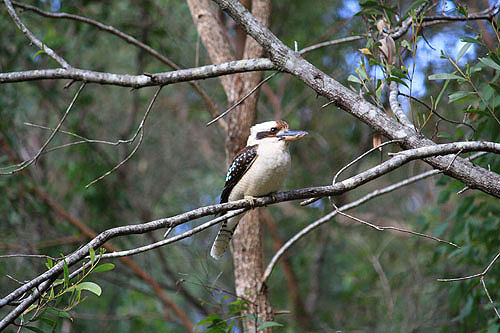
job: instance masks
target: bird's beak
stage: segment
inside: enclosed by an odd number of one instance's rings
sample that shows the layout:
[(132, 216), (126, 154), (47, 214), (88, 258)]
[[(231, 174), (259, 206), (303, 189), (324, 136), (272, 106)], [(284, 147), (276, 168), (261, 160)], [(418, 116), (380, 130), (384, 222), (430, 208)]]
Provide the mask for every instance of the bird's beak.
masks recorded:
[(301, 131), (289, 130), (286, 132), (285, 132), (275, 135), (281, 140), (290, 141), (294, 141), (299, 139), (303, 137), (309, 133), (305, 131)]

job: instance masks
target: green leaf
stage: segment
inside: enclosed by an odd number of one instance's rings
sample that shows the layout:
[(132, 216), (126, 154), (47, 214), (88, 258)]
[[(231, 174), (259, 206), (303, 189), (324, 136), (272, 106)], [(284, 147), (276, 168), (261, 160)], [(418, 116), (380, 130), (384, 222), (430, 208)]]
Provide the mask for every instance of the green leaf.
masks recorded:
[(449, 139), (449, 140), (453, 141), (454, 139), (450, 134), (443, 132), (439, 132), (437, 135), (437, 137)]
[(258, 327), (257, 330), (262, 330), (266, 328), (275, 327), (282, 327), (283, 325), (279, 323), (272, 321), (267, 321), (269, 322), (265, 322)]
[(53, 260), (51, 258), (47, 258), (47, 263), (45, 263), (46, 267), (49, 269), (51, 269), (53, 266)]
[(451, 80), (458, 79), (462, 79), (464, 78), (460, 76), (453, 73), (439, 73), (435, 74), (429, 75), (428, 79), (431, 80)]
[(40, 50), (33, 55), (33, 59), (36, 59), (38, 55), (43, 54), (47, 53), (46, 52), (45, 50)]
[(411, 12), (413, 10), (417, 8), (422, 4), (426, 2), (428, 0), (417, 0), (419, 1), (414, 1), (408, 8), (405, 12), (403, 16), (402, 20), (406, 19), (406, 18)]
[(467, 43), (463, 45), (459, 52), (457, 56), (456, 62), (458, 62), (465, 53), (469, 50), (472, 45), (471, 43)]
[(223, 320), (222, 319), (219, 315), (215, 314), (211, 314), (213, 315), (209, 315), (201, 320), (196, 324), (198, 326), (204, 324), (211, 324), (217, 321)]
[(479, 58), (479, 61), (484, 64), (496, 70), (500, 70), (500, 64), (496, 63), (494, 60), (489, 57), (487, 58)]
[(391, 72), (391, 76), (395, 76), (402, 79), (408, 79), (408, 77), (406, 73), (401, 70), (397, 68), (393, 68)]
[(351, 74), (352, 75), (349, 75), (347, 79), (348, 81), (360, 84), (362, 83), (360, 79), (357, 77)]
[(83, 282), (79, 284), (76, 287), (77, 290), (87, 290), (93, 293), (98, 296), (100, 296), (102, 292), (102, 290), (100, 286), (95, 283), (91, 282)]
[(92, 247), (89, 249), (89, 253), (91, 260), (91, 264), (94, 265), (95, 259), (95, 252), (93, 248)]
[(40, 333), (44, 333), (46, 332), (41, 329), (33, 326), (27, 326), (23, 325), (22, 328), (24, 328), (34, 332)]
[(438, 96), (434, 105), (434, 109), (437, 109), (437, 107), (447, 87), (450, 81), (448, 80), (446, 80)]
[(47, 310), (46, 312), (55, 316), (68, 319), (71, 319), (71, 317), (66, 311), (62, 311), (57, 309), (51, 308), (47, 308)]
[(489, 86), (493, 88), (496, 92), (499, 96), (500, 94), (500, 84), (494, 83), (489, 83)]
[(408, 84), (404, 81), (401, 79), (397, 77), (390, 77), (386, 79), (388, 80), (386, 81), (394, 81), (404, 85), (405, 86), (409, 88)]
[(380, 83), (383, 81), (379, 80), (378, 79), (376, 91), (376, 97), (378, 101), (379, 99), (380, 101), (382, 92), (383, 88), (383, 85)]
[(458, 7), (458, 13), (462, 15), (467, 17), (468, 16), (468, 12), (466, 7), (460, 5), (456, 6)]
[(115, 265), (111, 263), (106, 263), (98, 266), (92, 271), (93, 273), (109, 271), (114, 269), (115, 267)]
[(483, 43), (479, 40), (475, 38), (467, 37), (462, 37), (459, 39), (463, 42), (470, 43), (481, 44)]
[(451, 94), (448, 96), (449, 100), (448, 103), (449, 103), (456, 102), (454, 103), (463, 102), (475, 98), (476, 94), (475, 92), (459, 91), (458, 92)]

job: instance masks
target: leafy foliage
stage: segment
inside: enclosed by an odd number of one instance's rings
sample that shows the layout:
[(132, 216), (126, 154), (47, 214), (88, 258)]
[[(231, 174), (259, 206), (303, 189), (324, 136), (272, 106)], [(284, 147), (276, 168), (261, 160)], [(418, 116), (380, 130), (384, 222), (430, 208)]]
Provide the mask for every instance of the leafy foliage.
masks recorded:
[[(498, 331), (500, 326), (478, 278), (459, 282), (436, 282), (437, 278), (465, 276), (483, 271), (500, 249), (498, 234), (500, 215), (498, 201), (464, 186), (442, 175), (438, 181), (428, 179), (363, 205), (351, 213), (375, 223), (400, 226), (459, 243), (460, 249), (394, 233), (372, 231), (341, 217), (310, 234), (288, 251), (267, 282), (274, 309), (292, 311), (271, 322), (259, 323), (259, 328), (276, 327), (276, 331), (321, 331), (330, 329), (350, 331)], [(88, 235), (55, 206), (96, 232), (115, 226), (144, 222), (216, 202), (223, 184), (225, 164), (224, 132), (215, 126), (203, 126), (211, 117), (199, 95), (188, 85), (165, 86), (145, 126), (146, 136), (137, 154), (119, 170), (87, 190), (84, 186), (120, 162), (133, 147), (125, 145), (82, 144), (46, 153), (26, 173), (0, 179), (0, 252), (5, 253), (39, 253), (60, 259), (44, 262), (31, 258), (0, 258), (0, 283), (3, 292), (18, 286), (8, 275), (23, 282), (53, 266), (87, 240)], [(288, 45), (302, 46), (350, 35), (363, 35), (362, 41), (318, 49), (304, 57), (388, 112), (388, 84), (396, 81), (401, 91), (419, 100), (399, 96), (408, 115), (422, 134), (439, 142), (462, 140), (485, 140), (499, 142), (500, 101), (498, 27), (471, 21), (424, 27), (420, 34), (423, 15), (416, 12), (424, 1), (315, 1), (313, 6), (307, 1), (273, 1), (272, 31)], [(61, 331), (65, 324), (75, 331), (186, 331), (148, 282), (137, 274), (137, 268), (148, 273), (172, 301), (182, 309), (201, 332), (238, 332), (241, 308), (249, 306), (243, 301), (220, 297), (209, 288), (233, 289), (232, 266), (228, 256), (216, 263), (207, 255), (215, 231), (200, 234), (173, 245), (130, 258), (137, 266), (118, 261), (101, 263), (100, 253), (90, 252), (86, 269), (70, 279), (73, 268), (67, 269), (37, 304), (21, 316), (23, 327), (34, 332)], [(373, 146), (373, 131), (338, 109), (320, 109), (325, 102), (301, 83), (281, 73), (260, 92), (259, 121), (283, 117), (294, 128), (308, 130), (312, 135), (300, 145), (292, 146), (293, 166), (286, 189), (331, 183), (334, 172)], [(199, 41), (185, 1), (158, 0), (150, 2), (61, 2), (61, 11), (91, 17), (137, 37), (184, 68), (211, 62)], [(2, 167), (33, 155), (50, 132), (23, 123), (54, 127), (72, 97), (74, 86), (64, 90), (65, 81), (33, 82), (0, 85), (0, 162)], [(72, 21), (43, 18), (24, 10), (20, 18), (34, 33), (73, 64), (91, 70), (124, 73), (154, 73), (170, 70), (164, 64), (117, 38), (88, 25)], [(130, 91), (117, 87), (87, 85), (64, 126), (64, 130), (89, 138), (114, 141), (132, 137), (153, 93), (152, 88)], [(28, 44), (5, 11), (0, 11), (0, 68), (3, 72), (56, 67), (45, 53)], [(266, 259), (299, 230), (331, 210), (326, 199), (304, 209), (293, 203), (265, 208), (269, 214)], [(418, 162), (334, 200), (338, 203), (347, 203), (369, 192), (426, 170), (425, 164)], [(394, 62), (388, 62), (381, 41), (384, 33), (399, 27), (408, 16), (414, 22), (408, 34), (394, 41)], [(152, 235), (124, 237), (111, 242), (115, 247), (125, 249), (141, 246), (161, 237), (160, 232)], [(484, 280), (495, 305), (500, 308), (499, 268), (495, 263)], [(215, 78), (199, 83), (221, 111), (227, 103)], [(489, 153), (473, 162), (500, 173), (499, 159)], [(477, 10), (455, 4), (451, 13), (440, 4), (431, 12), (462, 16)], [(366, 169), (386, 157), (387, 149), (358, 163), (352, 172)], [(71, 142), (75, 137), (59, 132), (51, 148)], [(51, 1), (35, 4), (50, 12)], [(220, 19), (232, 30), (231, 20), (223, 15)], [(446, 33), (446, 43), (442, 43), (441, 31)], [(456, 53), (452, 45), (461, 43)], [(196, 221), (181, 228), (194, 227)]]

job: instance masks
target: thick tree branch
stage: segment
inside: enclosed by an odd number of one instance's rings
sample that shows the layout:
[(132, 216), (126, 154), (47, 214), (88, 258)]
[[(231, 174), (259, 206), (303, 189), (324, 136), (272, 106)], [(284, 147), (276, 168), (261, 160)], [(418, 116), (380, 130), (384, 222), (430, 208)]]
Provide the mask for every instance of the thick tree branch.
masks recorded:
[[(433, 141), (420, 136), (413, 130), (399, 123), (355, 93), (321, 71), (311, 64), (285, 45), (267, 28), (261, 24), (239, 3), (233, 0), (213, 0), (224, 10), (267, 50), (273, 63), (282, 70), (290, 73), (305, 83), (320, 95), (325, 97), (331, 101), (337, 106), (361, 120), (373, 129), (391, 139), (401, 139), (401, 146), (407, 149), (436, 145)], [(443, 156), (428, 158), (424, 160), (435, 168), (442, 170), (448, 175), (461, 181), (472, 189), (478, 189), (500, 199), (500, 175), (474, 165), (461, 158), (457, 158), (449, 168), (452, 157)]]

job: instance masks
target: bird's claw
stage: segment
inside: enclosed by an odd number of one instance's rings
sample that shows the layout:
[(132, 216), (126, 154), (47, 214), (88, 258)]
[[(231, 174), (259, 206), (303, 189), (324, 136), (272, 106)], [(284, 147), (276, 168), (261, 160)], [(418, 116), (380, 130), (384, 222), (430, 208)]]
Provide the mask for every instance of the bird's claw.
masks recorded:
[(244, 200), (245, 199), (249, 200), (250, 204), (250, 206), (253, 210), (255, 207), (255, 200), (256, 198), (252, 196), (244, 196)]

